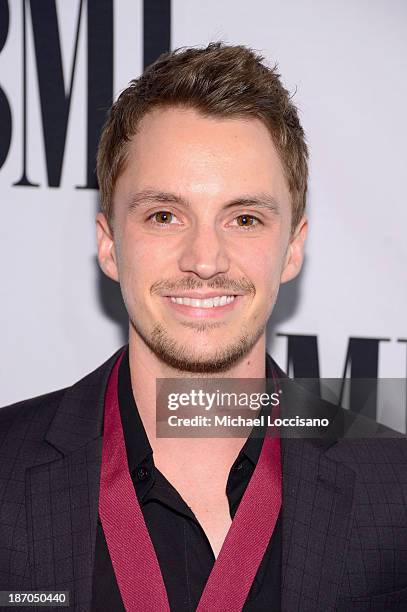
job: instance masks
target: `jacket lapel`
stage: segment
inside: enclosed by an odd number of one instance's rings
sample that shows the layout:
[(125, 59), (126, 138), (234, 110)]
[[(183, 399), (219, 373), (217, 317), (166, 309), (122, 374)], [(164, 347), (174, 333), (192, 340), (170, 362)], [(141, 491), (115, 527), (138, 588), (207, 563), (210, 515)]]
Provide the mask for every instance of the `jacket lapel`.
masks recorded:
[(70, 608), (90, 609), (97, 520), (102, 443), (102, 431), (104, 394), (110, 372), (121, 350), (94, 372), (66, 391), (45, 437), (45, 441), (57, 450), (60, 458), (47, 463), (33, 466), (26, 471), (27, 518), (33, 586), (35, 590), (68, 590), (70, 594)]
[(282, 524), (283, 533), (282, 544), (282, 611), (327, 612), (335, 609), (335, 604), (342, 578), (351, 525), (355, 471), (329, 458), (329, 448), (336, 444), (336, 436), (344, 425), (344, 414), (342, 409), (317, 397), (285, 377), (282, 406), (287, 405), (287, 414), (294, 415), (328, 417), (333, 427), (330, 433), (314, 438), (282, 438), (282, 463), (283, 485)]
[(283, 441), (283, 508), (282, 593), (282, 611), (320, 611), (327, 612), (335, 609), (335, 604), (342, 577), (351, 524), (353, 493), (355, 474), (351, 469), (326, 457), (324, 448), (319, 448), (310, 440), (288, 439)]

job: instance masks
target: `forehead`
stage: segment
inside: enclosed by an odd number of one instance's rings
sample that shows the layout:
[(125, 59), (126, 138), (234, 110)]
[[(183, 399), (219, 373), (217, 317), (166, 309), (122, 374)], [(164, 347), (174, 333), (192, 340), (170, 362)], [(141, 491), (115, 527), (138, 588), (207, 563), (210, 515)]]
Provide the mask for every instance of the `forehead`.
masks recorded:
[(139, 124), (137, 132), (128, 143), (124, 168), (117, 180), (115, 190), (115, 200), (136, 189), (152, 189), (177, 192), (190, 199), (205, 197), (207, 203), (209, 198), (215, 200), (237, 196), (241, 193), (268, 192), (281, 201), (289, 202), (290, 196), (281, 161), (268, 129), (260, 120), (253, 118), (221, 118), (203, 115), (194, 109), (179, 107), (162, 109), (156, 109), (143, 117)]

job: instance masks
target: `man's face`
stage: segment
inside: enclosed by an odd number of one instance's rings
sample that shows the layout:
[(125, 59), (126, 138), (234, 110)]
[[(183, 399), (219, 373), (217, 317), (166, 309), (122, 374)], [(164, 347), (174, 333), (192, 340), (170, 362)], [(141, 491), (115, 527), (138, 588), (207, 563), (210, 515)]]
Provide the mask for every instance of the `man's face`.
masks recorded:
[(129, 143), (125, 168), (116, 183), (113, 198), (113, 235), (102, 213), (98, 215), (99, 262), (106, 274), (119, 281), (131, 323), (130, 334), (135, 334), (165, 363), (183, 371), (208, 373), (225, 371), (264, 340), (265, 326), (275, 303), (280, 283), (295, 277), (301, 266), (307, 221), (303, 220), (291, 235), (291, 198), (280, 160), (267, 128), (257, 119), (222, 119), (204, 116), (191, 109), (174, 107), (154, 110), (143, 118), (136, 134)]

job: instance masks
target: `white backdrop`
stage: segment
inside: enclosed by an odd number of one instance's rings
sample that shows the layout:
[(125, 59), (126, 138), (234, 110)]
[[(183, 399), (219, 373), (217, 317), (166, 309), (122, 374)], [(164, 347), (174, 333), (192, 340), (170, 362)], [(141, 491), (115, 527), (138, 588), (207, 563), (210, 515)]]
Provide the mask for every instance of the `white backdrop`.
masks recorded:
[[(405, 110), (407, 95), (407, 3), (403, 0), (222, 0), (173, 0), (171, 12), (171, 47), (206, 44), (213, 39), (245, 44), (262, 51), (270, 62), (278, 62), (285, 85), (293, 92), (310, 147), (309, 239), (305, 266), (300, 279), (283, 288), (269, 330), (269, 351), (285, 368), (287, 340), (275, 332), (318, 336), (320, 372), (323, 377), (342, 377), (349, 337), (389, 338), (380, 344), (379, 376), (406, 377), (407, 345), (398, 341), (407, 337), (405, 310), (407, 293), (406, 272), (407, 253), (405, 188), (407, 123)], [(1, 337), (0, 405), (69, 385), (100, 364), (127, 339), (118, 289), (101, 277), (96, 264), (94, 219), (97, 208), (97, 192), (74, 188), (85, 182), (86, 106), (86, 27), (81, 27), (61, 183), (59, 187), (47, 187), (47, 180), (38, 87), (29, 5), (27, 9), (28, 164), (30, 181), (41, 184), (38, 188), (12, 186), (22, 175), (22, 1), (8, 0), (10, 19), (7, 39), (0, 53), (0, 86), (9, 102), (13, 120), (11, 146), (0, 172), (2, 277), (0, 287)], [(114, 7), (114, 96), (142, 71), (143, 9), (142, 1), (116, 0)], [(66, 89), (69, 84), (79, 0), (56, 1)], [(388, 424), (403, 430), (403, 409), (385, 418)]]

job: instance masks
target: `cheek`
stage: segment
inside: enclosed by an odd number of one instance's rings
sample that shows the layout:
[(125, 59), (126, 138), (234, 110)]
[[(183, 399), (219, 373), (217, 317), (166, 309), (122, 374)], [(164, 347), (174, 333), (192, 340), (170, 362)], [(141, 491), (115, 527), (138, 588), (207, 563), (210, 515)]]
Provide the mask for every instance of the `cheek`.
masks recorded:
[(258, 293), (269, 292), (270, 288), (278, 283), (283, 261), (283, 256), (279, 249), (276, 249), (269, 241), (256, 244), (250, 244), (245, 248), (240, 248), (238, 252), (236, 251), (238, 266), (254, 284)]
[(256, 294), (252, 304), (250, 318), (253, 323), (264, 322), (269, 318), (273, 309), (278, 293), (280, 282), (280, 276), (284, 261), (284, 250), (279, 242), (276, 246), (272, 239), (263, 242), (250, 245), (250, 249), (241, 249), (239, 255), (239, 268), (255, 286)]
[(118, 251), (118, 263), (120, 279), (122, 290), (133, 303), (148, 299), (149, 291), (152, 284), (161, 278), (168, 276), (166, 273), (169, 263), (169, 254), (168, 249), (164, 244), (162, 240), (153, 245), (150, 236), (147, 240), (145, 236), (138, 234), (126, 235), (120, 244)]

